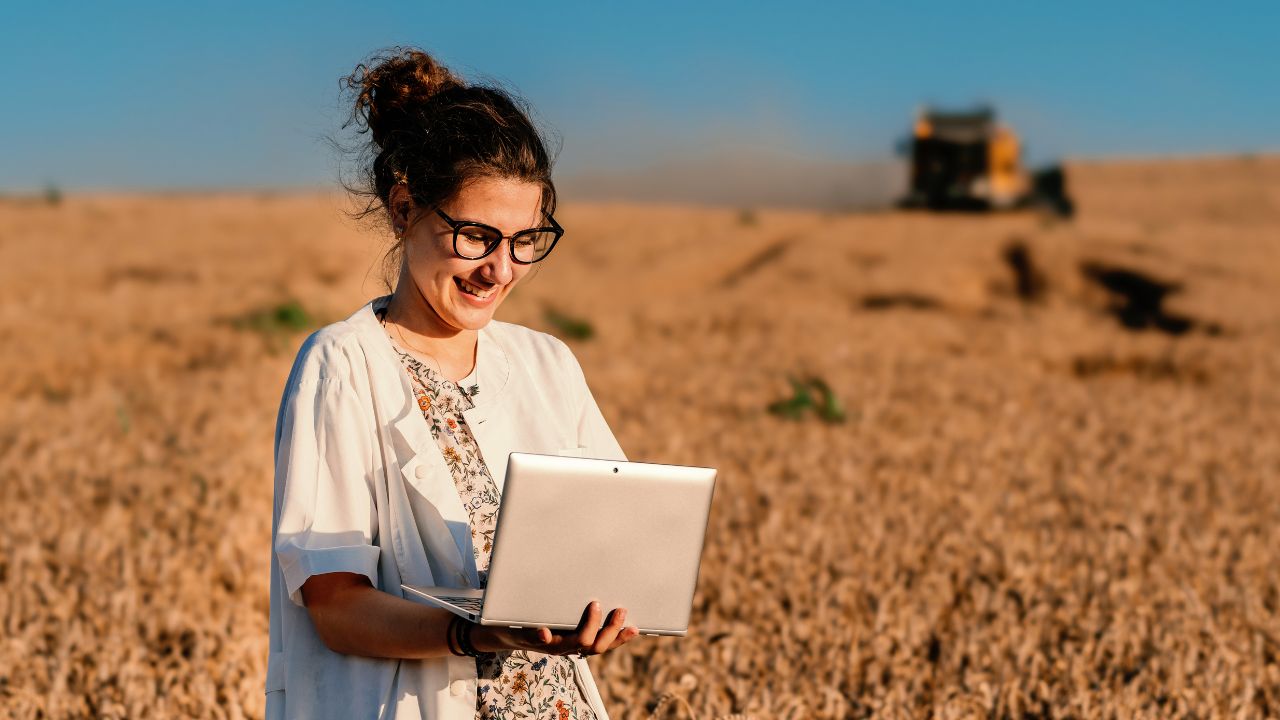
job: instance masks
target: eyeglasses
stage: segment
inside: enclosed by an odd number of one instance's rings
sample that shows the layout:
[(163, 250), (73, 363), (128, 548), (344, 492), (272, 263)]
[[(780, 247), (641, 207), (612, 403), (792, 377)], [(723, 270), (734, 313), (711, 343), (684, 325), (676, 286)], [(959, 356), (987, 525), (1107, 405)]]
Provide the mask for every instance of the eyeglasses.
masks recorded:
[(504, 238), (510, 240), (510, 252), (513, 263), (530, 264), (545, 259), (565, 231), (551, 215), (546, 216), (551, 226), (523, 230), (506, 237), (498, 229), (481, 223), (454, 220), (437, 207), (436, 213), (452, 228), (454, 251), (461, 258), (472, 260), (484, 258), (495, 250)]

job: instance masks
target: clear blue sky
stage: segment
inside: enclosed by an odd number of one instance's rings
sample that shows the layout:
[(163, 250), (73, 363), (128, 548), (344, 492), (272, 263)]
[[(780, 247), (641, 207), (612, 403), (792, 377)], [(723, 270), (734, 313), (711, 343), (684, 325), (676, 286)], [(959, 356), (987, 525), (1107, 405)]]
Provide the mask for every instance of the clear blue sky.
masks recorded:
[(1032, 160), (1061, 156), (1280, 151), (1280, 49), (1280, 3), (1006, 3), (988, 2), (888, 3), (620, 3), (234, 2), (27, 2), (0, 6), (0, 61), (7, 79), (0, 118), (0, 189), (35, 189), (52, 182), (69, 189), (327, 185), (335, 182), (337, 157), (324, 143), (346, 117), (336, 80), (374, 49), (396, 44), (419, 44), (464, 73), (497, 79), (519, 90), (563, 139), (559, 171), (621, 170), (692, 153), (754, 149), (838, 160), (886, 158), (919, 104), (989, 101), (1025, 136)]

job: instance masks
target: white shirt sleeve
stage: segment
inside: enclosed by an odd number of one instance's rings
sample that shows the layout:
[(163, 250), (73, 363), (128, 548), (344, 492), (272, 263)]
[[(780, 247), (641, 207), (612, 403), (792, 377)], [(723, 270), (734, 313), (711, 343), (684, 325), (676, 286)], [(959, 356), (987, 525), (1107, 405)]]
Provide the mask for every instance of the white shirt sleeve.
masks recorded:
[(584, 396), (580, 415), (578, 432), (580, 445), (586, 448), (584, 452), (585, 456), (623, 461), (627, 459), (624, 453), (604, 418), (589, 389), (584, 387)]
[(576, 397), (576, 415), (578, 444), (583, 450), (583, 455), (587, 457), (625, 461), (626, 457), (593, 397), (580, 364), (568, 346), (557, 340), (563, 354), (569, 381)]
[(279, 421), (275, 487), (278, 516), (273, 544), (290, 600), (302, 606), (301, 587), (310, 576), (344, 571), (364, 575), (377, 588), (379, 548), (374, 545), (378, 524), (372, 473), (372, 421), (365, 421), (363, 407), (349, 385), (336, 377), (305, 378), (293, 392), (286, 394)]

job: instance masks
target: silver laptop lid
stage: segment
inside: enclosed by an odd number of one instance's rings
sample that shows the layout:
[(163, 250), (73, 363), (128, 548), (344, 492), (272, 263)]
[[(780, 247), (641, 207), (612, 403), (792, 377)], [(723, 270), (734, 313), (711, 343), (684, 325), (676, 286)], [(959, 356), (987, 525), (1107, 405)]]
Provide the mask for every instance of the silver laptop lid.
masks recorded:
[(533, 626), (569, 629), (576, 627), (589, 600), (599, 600), (604, 613), (618, 606), (628, 608), (626, 623), (650, 634), (684, 635), (687, 631), (716, 473), (715, 469), (517, 453), (509, 456), (482, 614), (483, 624)]

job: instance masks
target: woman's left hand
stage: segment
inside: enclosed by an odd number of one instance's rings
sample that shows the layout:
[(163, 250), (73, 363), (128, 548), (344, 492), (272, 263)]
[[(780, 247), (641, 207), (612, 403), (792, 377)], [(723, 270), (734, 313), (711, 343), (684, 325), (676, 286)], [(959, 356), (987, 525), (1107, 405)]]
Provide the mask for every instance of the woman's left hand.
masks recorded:
[(578, 627), (569, 631), (554, 631), (545, 627), (533, 629), (516, 629), (491, 626), (477, 626), (472, 631), (471, 640), (476, 649), (485, 652), (524, 650), (547, 654), (564, 655), (578, 654), (585, 655), (601, 654), (621, 646), (639, 635), (639, 628), (625, 625), (627, 610), (623, 608), (617, 608), (609, 612), (607, 622), (602, 623), (602, 613), (599, 602), (593, 601), (585, 609)]

